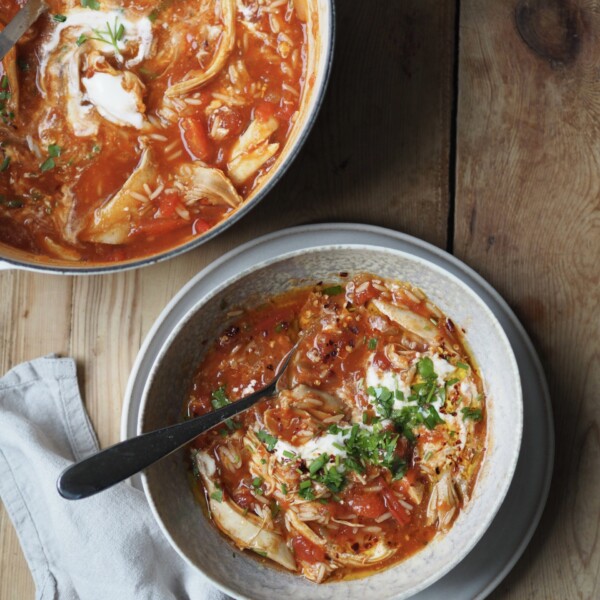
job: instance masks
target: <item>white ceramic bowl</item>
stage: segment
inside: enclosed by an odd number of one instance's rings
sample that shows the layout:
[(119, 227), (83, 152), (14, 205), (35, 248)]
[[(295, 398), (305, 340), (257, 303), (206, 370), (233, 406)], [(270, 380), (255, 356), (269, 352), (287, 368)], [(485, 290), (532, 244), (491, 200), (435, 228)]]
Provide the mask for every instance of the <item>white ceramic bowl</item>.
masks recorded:
[(235, 549), (204, 516), (193, 495), (187, 475), (185, 452), (179, 452), (152, 466), (143, 476), (144, 490), (160, 528), (180, 555), (227, 593), (237, 598), (270, 599), (287, 595), (314, 600), (341, 598), (406, 598), (434, 582), (460, 562), (483, 535), (501, 505), (513, 476), (521, 443), (523, 412), (521, 388), (517, 365), (507, 338), (493, 314), (478, 296), (458, 279), (431, 263), (413, 255), (379, 247), (350, 245), (320, 247), (283, 255), (256, 266), (227, 281), (200, 300), (175, 327), (155, 361), (144, 391), (138, 426), (139, 434), (178, 421), (196, 368), (210, 344), (227, 324), (226, 312), (235, 306), (250, 306), (265, 298), (299, 285), (309, 285), (321, 281), (340, 281), (339, 272), (370, 272), (386, 278), (407, 281), (422, 289), (435, 304), (459, 326), (465, 329), (465, 337), (479, 366), (486, 386), (488, 423), (487, 451), (471, 500), (448, 533), (438, 537), (424, 549), (396, 566), (365, 578), (317, 585), (300, 577), (262, 563), (248, 554)]

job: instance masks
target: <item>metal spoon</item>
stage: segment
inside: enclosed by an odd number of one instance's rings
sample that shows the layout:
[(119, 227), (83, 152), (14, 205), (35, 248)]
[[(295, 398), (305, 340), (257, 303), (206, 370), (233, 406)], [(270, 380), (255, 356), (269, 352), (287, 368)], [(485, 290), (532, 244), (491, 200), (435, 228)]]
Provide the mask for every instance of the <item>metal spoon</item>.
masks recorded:
[(65, 469), (58, 478), (57, 487), (61, 496), (70, 500), (83, 499), (106, 489), (142, 470), (185, 445), (206, 431), (228, 419), (245, 411), (264, 398), (276, 394), (277, 386), (297, 347), (297, 343), (281, 361), (274, 378), (265, 388), (250, 395), (209, 413), (181, 423), (144, 434), (114, 445)]
[(18, 41), (21, 37), (48, 7), (43, 0), (28, 0), (0, 33), (0, 60), (2, 60)]

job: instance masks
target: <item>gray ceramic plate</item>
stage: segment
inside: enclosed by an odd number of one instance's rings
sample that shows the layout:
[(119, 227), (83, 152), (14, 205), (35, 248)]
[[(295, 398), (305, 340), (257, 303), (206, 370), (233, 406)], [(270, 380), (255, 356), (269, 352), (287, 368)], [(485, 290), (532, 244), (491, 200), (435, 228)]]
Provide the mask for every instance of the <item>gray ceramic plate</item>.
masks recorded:
[[(129, 400), (124, 421), (124, 438), (135, 433), (129, 429), (135, 422), (143, 385), (159, 349), (175, 325), (199, 299), (226, 279), (259, 262), (281, 253), (326, 244), (362, 243), (395, 248), (429, 260), (457, 276), (480, 296), (497, 316), (510, 339), (519, 364), (526, 402), (523, 455), (528, 456), (528, 469), (520, 462), (506, 501), (485, 536), (467, 558), (443, 578), (416, 596), (420, 598), (436, 597), (441, 593), (460, 598), (484, 597), (510, 569), (530, 539), (544, 504), (551, 470), (553, 446), (550, 411), (542, 372), (528, 340), (517, 320), (497, 294), (473, 272), (450, 256), (428, 245), (397, 233), (370, 227), (351, 225), (302, 227), (278, 233), (256, 241), (223, 257), (197, 276), (183, 289), (162, 314), (145, 342), (131, 377), (127, 396)], [(526, 476), (528, 485), (522, 484)]]

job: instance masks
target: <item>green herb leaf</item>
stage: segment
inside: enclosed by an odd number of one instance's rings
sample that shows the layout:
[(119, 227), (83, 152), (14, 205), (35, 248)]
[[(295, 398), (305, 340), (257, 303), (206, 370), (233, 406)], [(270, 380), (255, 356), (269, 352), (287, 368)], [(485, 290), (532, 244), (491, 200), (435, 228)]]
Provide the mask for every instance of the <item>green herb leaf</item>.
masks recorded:
[(463, 362), (457, 362), (456, 365), (458, 367), (465, 370), (469, 370), (469, 365), (468, 365)]
[(285, 450), (282, 452), (283, 456), (290, 459), (294, 459), (296, 457), (295, 453)]
[(305, 480), (300, 483), (298, 493), (301, 498), (308, 500), (315, 500), (315, 495), (314, 490), (312, 486), (312, 482), (309, 480)]
[(53, 20), (59, 22), (65, 22), (67, 19), (68, 18), (64, 15), (60, 14), (54, 14), (52, 17)]
[(216, 501), (220, 503), (222, 502), (223, 498), (223, 491), (220, 489), (218, 489), (212, 493), (210, 497)]
[(255, 477), (252, 481), (252, 485), (255, 493), (259, 495), (263, 493), (261, 486), (264, 480), (260, 477)]
[(288, 491), (288, 488), (286, 484), (284, 483), (282, 483), (281, 486), (281, 492), (285, 495), (287, 495)]
[(82, 33), (77, 39), (76, 41), (76, 45), (79, 46), (80, 46), (85, 43), (88, 39), (86, 35)]
[(323, 453), (316, 459), (310, 464), (309, 469), (310, 475), (314, 475), (328, 462), (329, 458), (327, 454)]
[(148, 19), (153, 23), (156, 21), (159, 15), (159, 11), (156, 9), (155, 9), (148, 15)]
[(372, 388), (374, 387), (368, 387), (368, 393), (375, 398), (375, 403), (378, 414), (385, 419), (390, 418), (392, 413), (394, 402), (394, 395), (388, 388), (384, 387)]
[(425, 357), (420, 359), (417, 365), (417, 369), (422, 378), (427, 380), (431, 379), (435, 379), (437, 376), (434, 370), (433, 362), (430, 357)]
[(221, 386), (216, 390), (211, 393), (211, 403), (214, 409), (219, 409), (231, 403), (227, 396), (225, 387)]
[(100, 10), (100, 2), (97, 0), (81, 0), (81, 6), (85, 8), (89, 8), (93, 10)]
[(5, 156), (1, 164), (0, 165), (0, 172), (1, 172), (5, 171), (8, 167), (10, 163), (11, 159), (10, 156)]
[(461, 411), (465, 420), (481, 421), (483, 417), (482, 411), (483, 410), (469, 407), (461, 409)]
[(431, 430), (435, 428), (437, 424), (443, 424), (444, 420), (442, 419), (437, 411), (433, 405), (429, 405), (429, 414), (424, 417), (424, 422), (427, 428)]
[(54, 168), (55, 167), (55, 163), (54, 158), (50, 157), (44, 161), (40, 166), (40, 171), (45, 172)]
[(337, 286), (332, 286), (322, 289), (322, 293), (328, 296), (333, 296), (341, 294), (343, 291), (343, 287), (339, 285), (335, 285)]
[(369, 350), (375, 350), (377, 346), (377, 339), (375, 338), (370, 338), (368, 342), (368, 346)]
[(61, 149), (62, 148), (57, 145), (53, 144), (48, 146), (48, 150), (49, 156), (53, 157), (57, 157), (61, 155)]
[(268, 434), (265, 430), (261, 430), (256, 432), (256, 434), (259, 440), (264, 443), (268, 451), (271, 452), (273, 451), (278, 441), (278, 440), (275, 436)]

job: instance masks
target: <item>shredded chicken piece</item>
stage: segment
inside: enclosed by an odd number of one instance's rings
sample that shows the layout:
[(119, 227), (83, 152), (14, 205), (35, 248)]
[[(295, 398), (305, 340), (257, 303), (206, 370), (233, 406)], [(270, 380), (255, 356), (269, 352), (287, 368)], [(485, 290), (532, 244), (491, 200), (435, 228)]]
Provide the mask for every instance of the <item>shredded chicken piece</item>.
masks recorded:
[(133, 212), (139, 204), (139, 200), (134, 196), (145, 193), (144, 186), (154, 184), (157, 176), (157, 168), (150, 149), (146, 147), (143, 151), (138, 165), (117, 194), (104, 205), (95, 211), (90, 222), (79, 236), (81, 240), (111, 244), (121, 244), (126, 241), (131, 229)]
[(199, 162), (195, 162), (191, 164), (182, 165), (176, 175), (175, 181), (180, 184), (184, 191), (184, 195), (185, 203), (189, 205), (201, 199), (207, 200), (214, 204), (221, 205), (225, 204), (235, 208), (242, 203), (242, 199), (231, 182), (224, 174), (221, 170), (205, 166)]
[(272, 133), (279, 127), (279, 123), (273, 116), (265, 120), (255, 118), (233, 146), (231, 151), (230, 158), (227, 164), (229, 175), (236, 184), (241, 184), (260, 169), (279, 149), (279, 143), (269, 144), (268, 140)]
[(186, 94), (200, 87), (214, 78), (224, 67), (235, 45), (235, 22), (237, 10), (236, 0), (220, 0), (221, 16), (223, 24), (223, 31), (221, 39), (219, 43), (219, 47), (209, 67), (204, 71), (191, 71), (186, 75), (186, 79), (171, 86), (166, 90), (165, 95), (171, 97)]

